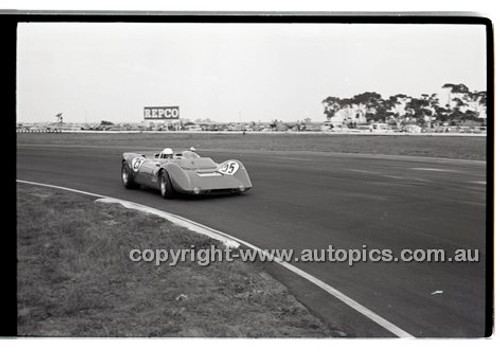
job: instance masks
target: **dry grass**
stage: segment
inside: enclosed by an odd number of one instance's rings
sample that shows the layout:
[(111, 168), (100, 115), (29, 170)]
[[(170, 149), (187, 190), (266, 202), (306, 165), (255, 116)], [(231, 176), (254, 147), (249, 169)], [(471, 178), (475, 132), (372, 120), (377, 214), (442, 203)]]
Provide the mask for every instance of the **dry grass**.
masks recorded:
[(240, 134), (164, 134), (136, 133), (134, 134), (17, 134), (17, 143), (28, 144), (69, 145), (76, 145), (102, 147), (113, 147), (123, 151), (150, 149), (156, 149), (166, 145), (176, 148), (186, 148), (192, 146), (202, 149), (219, 149), (235, 151), (241, 150), (280, 151), (309, 151), (380, 154), (454, 158), (477, 160), (486, 160), (486, 138), (482, 136), (388, 136), (342, 135), (308, 135), (292, 134), (288, 135), (278, 134), (248, 134), (244, 136)]
[(174, 267), (164, 264), (157, 266), (152, 263), (129, 261), (130, 249), (177, 249), (194, 247), (199, 250), (220, 243), (176, 226), (162, 219), (118, 206), (93, 202), (92, 198), (67, 192), (19, 184), (17, 192), (18, 310), (18, 334), (24, 336), (186, 336), (208, 337), (322, 337), (335, 335), (336, 331), (315, 317), (279, 283), (261, 269), (259, 264), (236, 262), (213, 263), (205, 267), (190, 262), (182, 263)]

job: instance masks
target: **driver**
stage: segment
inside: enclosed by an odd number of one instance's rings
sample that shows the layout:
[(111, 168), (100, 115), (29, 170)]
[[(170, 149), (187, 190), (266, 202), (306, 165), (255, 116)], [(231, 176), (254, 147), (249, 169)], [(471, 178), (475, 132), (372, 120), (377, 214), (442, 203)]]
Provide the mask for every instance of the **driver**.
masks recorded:
[(173, 158), (173, 150), (170, 148), (165, 148), (160, 154), (160, 158), (162, 159), (169, 158)]

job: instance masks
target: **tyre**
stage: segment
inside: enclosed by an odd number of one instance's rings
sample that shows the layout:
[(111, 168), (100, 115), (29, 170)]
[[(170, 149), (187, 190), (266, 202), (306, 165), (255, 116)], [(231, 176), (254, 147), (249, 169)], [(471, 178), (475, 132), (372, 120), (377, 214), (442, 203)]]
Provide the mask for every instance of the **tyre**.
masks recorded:
[(175, 191), (172, 184), (171, 180), (168, 174), (165, 170), (162, 170), (160, 176), (159, 180), (160, 192), (161, 196), (166, 199), (172, 199), (175, 195)]
[(137, 185), (134, 181), (133, 176), (129, 167), (126, 162), (123, 162), (121, 172), (121, 179), (123, 184), (126, 189), (132, 189), (137, 187)]

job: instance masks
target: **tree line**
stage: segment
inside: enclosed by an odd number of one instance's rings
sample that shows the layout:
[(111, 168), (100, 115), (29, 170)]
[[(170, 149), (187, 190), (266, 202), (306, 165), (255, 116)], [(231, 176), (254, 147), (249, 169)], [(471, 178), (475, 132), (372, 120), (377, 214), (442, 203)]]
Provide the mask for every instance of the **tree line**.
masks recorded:
[(377, 92), (367, 92), (356, 95), (350, 98), (328, 97), (323, 100), (324, 112), (329, 122), (334, 117), (342, 119), (343, 123), (350, 125), (358, 123), (370, 123), (374, 122), (399, 124), (416, 124), (420, 126), (461, 125), (473, 122), (477, 124), (486, 124), (487, 95), (486, 91), (472, 91), (464, 84), (445, 83), (442, 87), (447, 93), (447, 97), (444, 102), (440, 102), (437, 94), (423, 94), (419, 97), (413, 97), (403, 94), (397, 94), (385, 99)]

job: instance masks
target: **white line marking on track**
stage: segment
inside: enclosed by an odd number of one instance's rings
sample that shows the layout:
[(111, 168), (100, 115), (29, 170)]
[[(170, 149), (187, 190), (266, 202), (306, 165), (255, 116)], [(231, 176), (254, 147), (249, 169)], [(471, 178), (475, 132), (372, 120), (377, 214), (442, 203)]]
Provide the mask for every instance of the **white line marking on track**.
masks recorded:
[(426, 171), (444, 172), (459, 173), (460, 173), (459, 171), (448, 169), (430, 168), (409, 168), (413, 170)]
[[(229, 244), (233, 242), (244, 245), (259, 252), (264, 252), (264, 250), (252, 244), (225, 233), (219, 231), (176, 215), (147, 206), (124, 200), (103, 195), (65, 187), (17, 179), (16, 182), (27, 184), (46, 187), (68, 191), (86, 195), (98, 198), (102, 202), (115, 202), (123, 205), (123, 206), (132, 208), (154, 214), (166, 218), (176, 224), (182, 226), (211, 237), (216, 236), (219, 240), (225, 238), (222, 243)], [(280, 260), (274, 256), (273, 261), (312, 283), (366, 317), (400, 338), (414, 338), (414, 336), (400, 328), (364, 306), (344, 294), (321, 280), (291, 264)]]
[(363, 170), (355, 169), (344, 169), (346, 170), (360, 173), (373, 174), (380, 174), (379, 172)]
[(487, 182), (485, 181), (471, 181), (471, 183), (482, 185), (487, 185)]
[(428, 180), (419, 178), (410, 178), (403, 176), (390, 175), (386, 174), (382, 174), (379, 172), (363, 170), (355, 169), (343, 169), (345, 170), (360, 173), (371, 174), (392, 179), (400, 180), (417, 181), (424, 182), (428, 182)]

